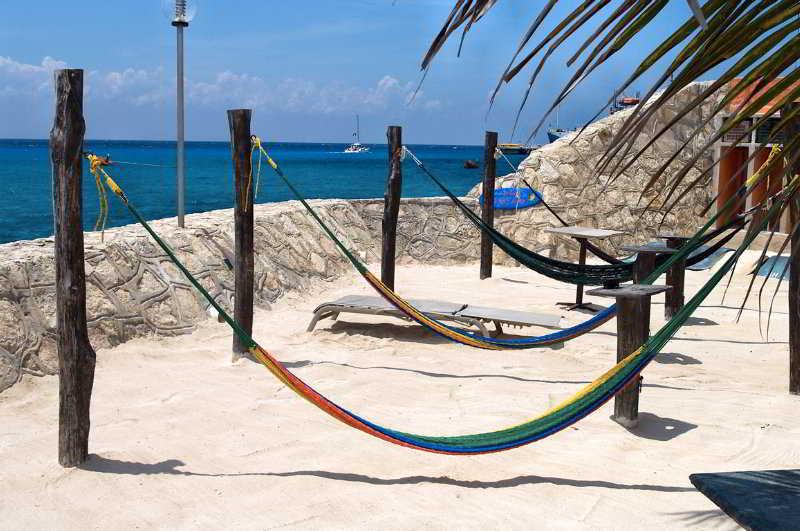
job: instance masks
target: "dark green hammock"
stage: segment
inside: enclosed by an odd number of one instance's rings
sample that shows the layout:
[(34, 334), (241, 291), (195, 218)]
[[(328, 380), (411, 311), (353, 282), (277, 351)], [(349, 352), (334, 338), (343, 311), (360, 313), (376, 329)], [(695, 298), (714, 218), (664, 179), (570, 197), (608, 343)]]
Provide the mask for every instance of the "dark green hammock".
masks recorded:
[[(633, 278), (633, 263), (620, 261), (609, 264), (578, 264), (550, 258), (530, 250), (515, 242), (487, 224), (454, 194), (409, 150), (405, 149), (417, 165), (451, 200), (476, 227), (488, 235), (492, 242), (517, 262), (545, 276), (567, 283), (589, 285), (611, 285), (629, 281)], [(690, 266), (703, 260), (715, 252), (733, 238), (744, 225), (744, 216), (738, 216), (724, 226), (709, 233), (692, 245), (696, 251), (702, 245), (712, 240), (731, 228), (737, 229), (726, 236), (707, 249), (691, 254), (685, 263)], [(666, 257), (662, 256), (657, 259), (657, 263), (661, 263)]]

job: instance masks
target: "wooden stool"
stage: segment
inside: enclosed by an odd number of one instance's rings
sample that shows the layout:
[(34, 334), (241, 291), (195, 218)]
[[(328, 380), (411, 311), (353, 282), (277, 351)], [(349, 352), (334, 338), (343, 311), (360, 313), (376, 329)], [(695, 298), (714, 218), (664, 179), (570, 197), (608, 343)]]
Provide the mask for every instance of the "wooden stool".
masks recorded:
[[(653, 295), (668, 291), (670, 287), (666, 286), (628, 284), (615, 288), (600, 288), (591, 290), (586, 293), (595, 297), (616, 298), (617, 312), (617, 362), (621, 361), (640, 347), (649, 339), (650, 307), (650, 300)], [(636, 379), (616, 394), (612, 419), (627, 428), (634, 428), (638, 422), (638, 408), (642, 377)]]

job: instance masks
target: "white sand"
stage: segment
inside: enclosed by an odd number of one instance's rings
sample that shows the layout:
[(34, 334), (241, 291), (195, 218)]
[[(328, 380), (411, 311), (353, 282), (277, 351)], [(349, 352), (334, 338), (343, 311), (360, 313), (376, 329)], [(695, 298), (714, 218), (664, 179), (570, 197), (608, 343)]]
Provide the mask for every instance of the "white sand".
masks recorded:
[[(138, 340), (100, 353), (93, 398), (92, 457), (86, 469), (64, 470), (57, 465), (57, 378), (29, 378), (0, 396), (0, 523), (3, 529), (54, 528), (389, 528), (468, 528), (671, 529), (685, 527), (728, 529), (737, 527), (689, 484), (689, 473), (795, 467), (800, 459), (799, 398), (788, 395), (786, 287), (779, 292), (769, 345), (759, 335), (755, 300), (737, 325), (733, 321), (749, 277), (739, 273), (723, 307), (719, 288), (695, 315), (709, 321), (684, 328), (645, 373), (640, 426), (631, 433), (609, 419), (610, 403), (574, 427), (541, 442), (496, 455), (461, 457), (434, 455), (393, 446), (337, 423), (280, 385), (261, 367), (250, 362), (229, 363), (230, 331), (212, 320), (191, 336), (165, 340)], [(403, 321), (344, 315), (339, 323), (324, 320), (313, 334), (303, 332), (316, 304), (349, 293), (370, 293), (359, 277), (352, 276), (315, 295), (293, 297), (256, 316), (256, 338), (324, 394), (371, 420), (406, 431), (443, 435), (490, 430), (521, 422), (574, 392), (613, 364), (615, 321), (559, 350), (489, 352), (447, 343)], [(519, 268), (496, 268), (494, 280), (477, 281), (477, 267), (411, 267), (398, 269), (398, 284), (405, 295), (558, 313), (553, 302), (574, 298), (574, 289)], [(653, 304), (653, 331), (663, 323), (663, 296)], [(709, 273), (688, 273), (688, 293), (692, 293)], [(567, 313), (564, 324), (586, 319), (585, 314)], [(352, 323), (385, 322), (383, 326)]]

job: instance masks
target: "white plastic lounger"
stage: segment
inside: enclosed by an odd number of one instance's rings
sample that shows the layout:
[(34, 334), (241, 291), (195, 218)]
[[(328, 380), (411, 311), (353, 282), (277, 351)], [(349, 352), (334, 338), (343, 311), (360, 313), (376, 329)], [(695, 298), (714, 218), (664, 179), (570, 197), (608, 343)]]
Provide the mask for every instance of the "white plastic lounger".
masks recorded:
[[(484, 323), (493, 322), (496, 328), (491, 334), (491, 338), (503, 334), (502, 325), (519, 326), (519, 327), (534, 326), (556, 329), (560, 329), (560, 317), (555, 315), (542, 314), (429, 300), (412, 300), (407, 301), (423, 313), (438, 320), (455, 322), (477, 328), (481, 335), (489, 338), (490, 335)], [(319, 321), (329, 317), (336, 320), (341, 313), (348, 313), (389, 316), (409, 320), (407, 316), (381, 297), (349, 295), (321, 305), (314, 310), (314, 315), (306, 330), (312, 332)]]

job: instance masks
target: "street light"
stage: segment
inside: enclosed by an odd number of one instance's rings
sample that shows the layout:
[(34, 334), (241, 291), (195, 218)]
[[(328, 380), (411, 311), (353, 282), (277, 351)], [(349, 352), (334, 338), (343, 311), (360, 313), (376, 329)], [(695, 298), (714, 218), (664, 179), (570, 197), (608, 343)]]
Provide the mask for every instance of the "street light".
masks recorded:
[(189, 0), (173, 0), (164, 0), (163, 5), (171, 20), (171, 25), (176, 28), (177, 38), (177, 132), (176, 164), (177, 204), (178, 227), (184, 228), (185, 206), (185, 157), (184, 150), (185, 146), (184, 107), (184, 28), (187, 28), (197, 12), (196, 2)]

